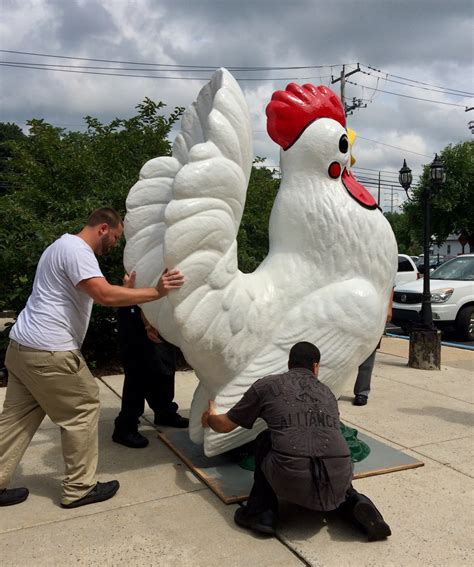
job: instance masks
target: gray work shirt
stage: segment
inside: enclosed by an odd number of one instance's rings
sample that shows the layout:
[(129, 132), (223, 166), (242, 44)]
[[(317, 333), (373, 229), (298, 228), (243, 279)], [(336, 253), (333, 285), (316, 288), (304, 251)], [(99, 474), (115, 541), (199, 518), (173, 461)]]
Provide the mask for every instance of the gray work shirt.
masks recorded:
[(315, 510), (333, 510), (343, 502), (352, 480), (353, 470), (348, 446), (341, 432), (337, 401), (329, 388), (318, 380), (309, 369), (295, 368), (283, 374), (264, 377), (254, 383), (235, 406), (226, 414), (234, 423), (250, 430), (258, 417), (265, 421), (271, 434), (272, 448), (262, 463), (263, 472), (277, 494), (290, 501)]

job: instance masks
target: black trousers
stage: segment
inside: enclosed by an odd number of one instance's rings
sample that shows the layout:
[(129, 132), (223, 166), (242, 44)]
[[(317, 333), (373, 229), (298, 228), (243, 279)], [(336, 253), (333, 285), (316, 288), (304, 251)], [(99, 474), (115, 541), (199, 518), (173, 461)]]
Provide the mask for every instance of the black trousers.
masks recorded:
[[(276, 515), (278, 511), (278, 497), (263, 473), (261, 466), (265, 457), (272, 448), (270, 431), (267, 429), (258, 435), (255, 441), (256, 446), (255, 453), (255, 462), (256, 466), (254, 474), (254, 483), (251, 490), (246, 508), (248, 515), (259, 514), (271, 509)], [(356, 503), (362, 498), (368, 500), (367, 498), (356, 491), (351, 484), (346, 495), (346, 501), (340, 505), (337, 511), (341, 513), (349, 519), (352, 519), (352, 512)]]
[(118, 335), (120, 352), (125, 374), (123, 389), (121, 411), (115, 422), (116, 427), (124, 432), (131, 432), (136, 431), (139, 420), (144, 411), (146, 401), (155, 414), (169, 414), (176, 413), (178, 406), (173, 402), (175, 386), (176, 347), (169, 343), (156, 344), (148, 339), (141, 316), (141, 311), (138, 306), (118, 308)]
[(255, 441), (256, 448), (255, 451), (255, 461), (254, 482), (248, 500), (246, 509), (248, 514), (260, 514), (268, 510), (278, 513), (278, 499), (273, 489), (262, 471), (261, 466), (265, 457), (272, 448), (270, 430), (265, 430), (259, 434)]

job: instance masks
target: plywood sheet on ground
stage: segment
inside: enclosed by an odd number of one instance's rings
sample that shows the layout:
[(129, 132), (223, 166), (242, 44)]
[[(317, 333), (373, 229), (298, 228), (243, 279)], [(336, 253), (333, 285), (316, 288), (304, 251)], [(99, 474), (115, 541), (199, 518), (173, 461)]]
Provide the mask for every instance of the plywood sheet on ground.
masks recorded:
[[(224, 503), (229, 504), (240, 502), (247, 500), (253, 481), (253, 472), (243, 469), (228, 455), (221, 455), (209, 458), (204, 455), (202, 447), (191, 442), (187, 431), (168, 431), (159, 434), (160, 439), (170, 447), (190, 468), (201, 480), (207, 484)], [(355, 463), (354, 479), (394, 472), (423, 466), (422, 462), (367, 435), (359, 432), (358, 438), (369, 445), (371, 451), (368, 457), (359, 463)]]

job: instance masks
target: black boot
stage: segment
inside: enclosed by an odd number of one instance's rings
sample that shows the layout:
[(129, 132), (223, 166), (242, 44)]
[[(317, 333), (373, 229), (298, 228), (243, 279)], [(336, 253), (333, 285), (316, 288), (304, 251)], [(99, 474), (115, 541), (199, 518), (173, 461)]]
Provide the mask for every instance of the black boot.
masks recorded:
[(359, 493), (353, 489), (350, 489), (347, 500), (339, 507), (338, 511), (342, 512), (344, 516), (365, 533), (366, 533), (369, 541), (376, 541), (384, 539), (391, 535), (391, 530), (374, 504), (369, 498), (364, 495)]
[(276, 520), (276, 514), (270, 509), (258, 514), (248, 514), (246, 506), (241, 506), (236, 511), (234, 517), (235, 523), (242, 527), (249, 529), (260, 534), (273, 535), (275, 534)]
[(166, 412), (155, 413), (154, 420), (154, 425), (161, 425), (168, 426), (176, 428), (187, 428), (189, 425), (189, 419), (182, 416), (179, 413), (175, 412), (170, 413)]
[(113, 433), (112, 438), (114, 442), (118, 443), (130, 448), (145, 448), (149, 444), (149, 440), (137, 431), (131, 432), (122, 431), (116, 428), (115, 428)]
[(138, 419), (134, 420), (123, 416), (121, 412), (114, 422), (115, 426), (112, 438), (114, 442), (118, 443), (130, 448), (144, 448), (149, 444), (149, 440), (138, 432), (138, 426), (140, 422)]

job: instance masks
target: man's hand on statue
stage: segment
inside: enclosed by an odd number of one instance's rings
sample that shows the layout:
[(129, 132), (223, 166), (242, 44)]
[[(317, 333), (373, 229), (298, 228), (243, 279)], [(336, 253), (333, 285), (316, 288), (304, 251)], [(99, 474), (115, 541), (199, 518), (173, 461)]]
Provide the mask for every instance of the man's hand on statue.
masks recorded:
[(209, 400), (208, 405), (208, 409), (209, 415), (217, 415), (217, 410), (216, 412), (215, 404), (214, 400)]
[(123, 287), (129, 288), (133, 288), (135, 287), (136, 277), (136, 272), (134, 271), (130, 274), (125, 274), (123, 278)]
[(170, 290), (177, 289), (181, 287), (184, 283), (184, 276), (180, 271), (175, 269), (171, 270), (165, 269), (161, 275), (156, 286), (157, 291), (159, 292), (160, 297), (167, 295)]
[(215, 408), (215, 404), (213, 400), (209, 400), (208, 405), (208, 409), (204, 412), (203, 412), (201, 421), (202, 425), (203, 428), (210, 427), (209, 423), (208, 422), (210, 416), (213, 415), (217, 415)]

